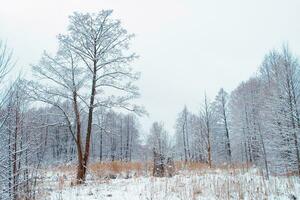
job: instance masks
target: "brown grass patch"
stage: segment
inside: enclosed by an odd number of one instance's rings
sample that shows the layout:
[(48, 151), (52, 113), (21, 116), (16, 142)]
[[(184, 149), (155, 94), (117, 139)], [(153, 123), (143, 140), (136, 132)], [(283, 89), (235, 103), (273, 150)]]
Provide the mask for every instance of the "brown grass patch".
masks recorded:
[(208, 169), (209, 167), (209, 165), (205, 163), (197, 162), (189, 162), (185, 163), (184, 161), (175, 161), (175, 168), (176, 172), (182, 170), (196, 171), (201, 170)]
[[(152, 175), (153, 166), (153, 162), (150, 161), (146, 162), (129, 162), (115, 161), (111, 162), (110, 161), (106, 162), (102, 162), (90, 163), (88, 166), (88, 173), (95, 177), (102, 178), (111, 178), (114, 176), (122, 175), (128, 178), (135, 176)], [(202, 173), (208, 170), (223, 170), (233, 172), (238, 171), (242, 169), (246, 170), (247, 167), (251, 169), (251, 165), (246, 166), (245, 164), (227, 165), (226, 164), (222, 165), (214, 165), (211, 169), (207, 163), (199, 162), (189, 162), (185, 163), (184, 161), (175, 161), (175, 173), (181, 171), (192, 171)], [(71, 165), (61, 165), (56, 167), (52, 167), (51, 170), (55, 171), (62, 175), (70, 175), (75, 176), (77, 168), (76, 164)]]
[(175, 170), (176, 172), (184, 170), (191, 171), (196, 171), (201, 172), (209, 170), (218, 170), (234, 172), (237, 171), (250, 169), (250, 168), (254, 167), (254, 165), (247, 163), (249, 164), (230, 164), (232, 165), (226, 164), (222, 164), (214, 165), (210, 168), (208, 164), (204, 162), (189, 162), (185, 163), (184, 161), (175, 161)]
[(144, 167), (144, 164), (140, 162), (129, 162), (113, 161), (113, 162), (93, 163), (89, 165), (88, 169), (90, 173), (95, 175), (102, 176), (103, 174), (110, 173), (115, 175), (123, 173), (135, 172), (136, 174), (141, 175), (143, 171)]

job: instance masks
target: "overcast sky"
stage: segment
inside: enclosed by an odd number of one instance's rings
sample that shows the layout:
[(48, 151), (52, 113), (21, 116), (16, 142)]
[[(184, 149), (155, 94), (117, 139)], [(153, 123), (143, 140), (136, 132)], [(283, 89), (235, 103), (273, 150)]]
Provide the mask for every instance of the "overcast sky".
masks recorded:
[(205, 91), (212, 100), (221, 86), (230, 91), (236, 87), (240, 82), (255, 74), (264, 56), (270, 49), (280, 47), (284, 42), (288, 42), (292, 50), (298, 55), (300, 51), (300, 0), (294, 0), (164, 0), (25, 0), (0, 0), (0, 39), (7, 41), (8, 45), (13, 48), (18, 68), (22, 68), (24, 73), (30, 73), (30, 64), (37, 63), (44, 49), (54, 53), (57, 44), (56, 35), (65, 32), (68, 22), (68, 17), (73, 11), (90, 12), (96, 12), (103, 9), (113, 9), (115, 18), (121, 19), (124, 26), (130, 33), (135, 33), (136, 37), (132, 44), (132, 49), (141, 56), (133, 65), (142, 75), (139, 85), (142, 96), (139, 102), (145, 106), (151, 116), (141, 119), (143, 130), (147, 132), (152, 121), (164, 121), (168, 131), (172, 133), (177, 114), (186, 104), (190, 110), (198, 113)]

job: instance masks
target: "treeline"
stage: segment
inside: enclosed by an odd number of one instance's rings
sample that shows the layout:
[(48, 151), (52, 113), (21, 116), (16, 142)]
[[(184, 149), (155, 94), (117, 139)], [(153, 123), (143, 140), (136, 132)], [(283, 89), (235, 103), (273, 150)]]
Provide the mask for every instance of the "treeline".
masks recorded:
[[(141, 148), (139, 136), (139, 123), (136, 116), (129, 114), (118, 113), (111, 110), (101, 109), (95, 113), (95, 118), (92, 138), (91, 139), (91, 161), (94, 162), (119, 161), (130, 162), (130, 161), (139, 159), (141, 156), (137, 150)], [(45, 150), (44, 163), (54, 165), (63, 163), (76, 164), (76, 156), (77, 154), (76, 145), (63, 119), (59, 120), (63, 123), (57, 124), (57, 120), (55, 113), (59, 114), (59, 111), (55, 110), (55, 108), (42, 108), (42, 112), (48, 113), (48, 118), (45, 124), (56, 124), (50, 127), (48, 127), (45, 133), (48, 138), (44, 138), (47, 145)], [(82, 123), (82, 127), (86, 127), (86, 124)], [(82, 136), (85, 136), (84, 132)]]
[(262, 168), (268, 178), (269, 173), (291, 174), (295, 173), (299, 175), (300, 171), (299, 148), (300, 120), (299, 116), (300, 108), (300, 67), (297, 57), (292, 54), (286, 45), (280, 50), (274, 50), (267, 54), (259, 69), (257, 75), (241, 83), (229, 95), (224, 89), (220, 89), (217, 95), (213, 101), (209, 101), (205, 95), (205, 100), (199, 111), (191, 112), (185, 107), (178, 115), (176, 123), (176, 142), (173, 153), (175, 158), (188, 162), (207, 162), (210, 166), (224, 163), (231, 164), (243, 163), (249, 165), (254, 165)]

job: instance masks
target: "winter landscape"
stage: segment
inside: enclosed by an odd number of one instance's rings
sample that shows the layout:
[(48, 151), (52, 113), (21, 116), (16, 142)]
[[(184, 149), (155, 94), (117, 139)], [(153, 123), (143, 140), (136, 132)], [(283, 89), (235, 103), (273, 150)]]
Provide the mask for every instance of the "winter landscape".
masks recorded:
[(230, 0), (225, 2), (214, 0), (210, 2), (189, 0), (144, 1), (136, 0), (112, 0), (36, 1), (1, 0), (0, 12), (0, 200), (211, 200), (217, 199), (258, 200), (300, 200), (300, 48), (299, 1), (293, 0), (284, 2), (279, 0), (245, 1)]

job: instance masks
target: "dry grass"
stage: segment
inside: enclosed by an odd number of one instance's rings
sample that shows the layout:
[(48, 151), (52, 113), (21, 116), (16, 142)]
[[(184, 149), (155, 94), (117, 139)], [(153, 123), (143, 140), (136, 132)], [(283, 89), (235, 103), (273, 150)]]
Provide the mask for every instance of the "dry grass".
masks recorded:
[[(152, 170), (153, 167), (151, 163), (147, 162), (128, 162), (114, 161), (112, 162), (100, 162), (92, 163), (88, 165), (88, 175), (89, 173), (92, 177), (99, 178), (111, 178), (112, 176), (116, 176), (121, 175), (129, 177), (136, 176), (148, 175), (151, 174)], [(55, 173), (53, 174), (58, 174), (61, 176), (68, 175), (66, 176), (75, 178), (74, 177), (76, 173), (77, 167), (76, 163), (71, 165), (61, 165), (49, 168), (44, 171), (51, 171)]]
[[(267, 182), (261, 174), (260, 170), (251, 165), (220, 165), (210, 168), (208, 164), (204, 163), (191, 162), (187, 163), (178, 161), (175, 162), (175, 170), (177, 175), (172, 178), (158, 178), (150, 176), (149, 179), (144, 179), (144, 175), (152, 175), (152, 162), (124, 162), (116, 161), (114, 162), (91, 163), (88, 170), (90, 185), (101, 183), (109, 185), (119, 183), (119, 181), (124, 181), (127, 190), (132, 190), (132, 193), (136, 192), (144, 195), (142, 199), (166, 199), (167, 195), (176, 194), (181, 199), (197, 199), (201, 197), (209, 195), (217, 199), (267, 199), (272, 195), (280, 197), (286, 194), (291, 194), (296, 195), (296, 190), (299, 180), (292, 177), (285, 178), (273, 176)], [(72, 174), (72, 177), (76, 172), (76, 165), (64, 166), (54, 167), (62, 174)], [(66, 181), (61, 176), (51, 188), (57, 188), (58, 193), (63, 191), (64, 187), (70, 186), (69, 180)], [(133, 184), (146, 184), (142, 187), (138, 187), (140, 191), (135, 187), (127, 186), (128, 181)], [(120, 180), (114, 182), (109, 175), (119, 176)], [(126, 177), (134, 179), (130, 180), (121, 179)], [(98, 192), (91, 189), (92, 193), (96, 194)], [(75, 188), (77, 194), (77, 188)]]
[[(113, 175), (117, 176), (118, 175), (123, 174), (133, 176), (152, 175), (153, 165), (152, 161), (146, 162), (130, 162), (114, 161), (112, 162), (98, 162), (89, 164), (88, 169), (88, 173), (99, 178), (101, 178)], [(182, 171), (194, 171), (199, 173), (204, 172), (210, 168), (207, 163), (195, 162), (189, 162), (185, 163), (184, 161), (175, 161), (175, 173)], [(71, 175), (76, 173), (76, 167), (77, 169), (76, 163), (72, 165), (62, 165), (54, 167), (51, 167), (51, 171), (58, 172), (63, 175)], [(233, 165), (227, 165), (223, 165), (213, 166), (210, 170), (225, 170), (234, 172), (241, 169), (245, 170), (252, 166), (246, 166), (245, 164)]]
[(290, 171), (289, 172), (281, 173), (272, 174), (273, 176), (282, 177), (292, 177), (299, 176), (299, 173), (298, 172)]
[(176, 172), (183, 170), (195, 171), (207, 169), (209, 168), (209, 165), (205, 163), (197, 162), (188, 162), (186, 163), (182, 161), (176, 161), (175, 164), (175, 168)]
[(244, 164), (231, 164), (233, 165), (224, 164), (214, 165), (210, 168), (208, 164), (207, 163), (199, 162), (189, 162), (185, 163), (184, 161), (176, 161), (175, 164), (175, 168), (177, 172), (180, 171), (184, 170), (193, 171), (201, 171), (210, 169), (213, 170), (223, 170), (232, 171), (241, 170), (245, 170), (249, 169), (253, 167), (253, 165), (249, 164), (248, 165)]
[(125, 173), (127, 174), (131, 172), (135, 173), (137, 176), (142, 175), (143, 172), (145, 168), (145, 164), (144, 164), (140, 162), (130, 162), (112, 161), (114, 162), (110, 162), (94, 163), (89, 165), (89, 173), (90, 173), (94, 175), (100, 176), (100, 177), (108, 173), (114, 174), (115, 175)]

